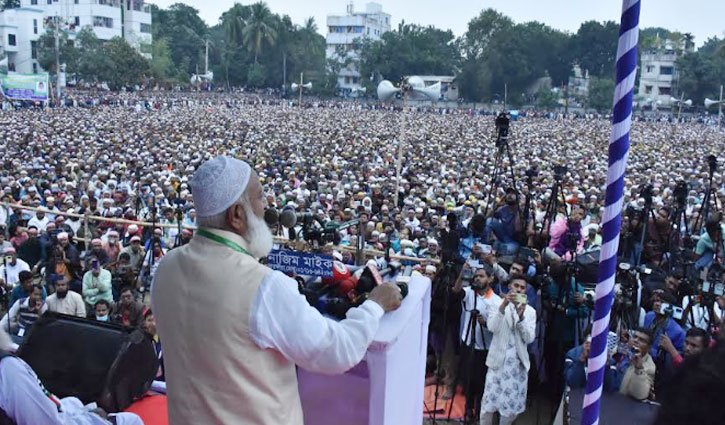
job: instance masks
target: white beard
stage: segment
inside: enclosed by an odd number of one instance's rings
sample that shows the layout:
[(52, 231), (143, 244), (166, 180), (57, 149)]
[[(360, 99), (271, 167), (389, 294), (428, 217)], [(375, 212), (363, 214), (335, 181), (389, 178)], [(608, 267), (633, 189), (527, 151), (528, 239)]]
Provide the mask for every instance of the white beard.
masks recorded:
[(249, 206), (245, 206), (245, 210), (248, 228), (246, 236), (243, 238), (247, 241), (250, 254), (255, 258), (260, 258), (267, 257), (273, 246), (273, 235), (271, 231), (264, 220), (256, 215)]

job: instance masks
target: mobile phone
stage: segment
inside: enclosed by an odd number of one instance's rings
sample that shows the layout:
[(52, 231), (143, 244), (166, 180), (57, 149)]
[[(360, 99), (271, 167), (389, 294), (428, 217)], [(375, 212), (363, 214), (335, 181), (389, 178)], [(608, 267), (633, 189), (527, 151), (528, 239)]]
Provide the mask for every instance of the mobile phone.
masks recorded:
[(525, 294), (518, 293), (516, 294), (515, 295), (515, 302), (518, 304), (523, 304), (527, 303), (527, 295)]
[(714, 285), (714, 294), (717, 296), (721, 296), (725, 295), (725, 285), (721, 283), (719, 283)]
[(6, 256), (5, 255), (4, 260), (7, 263), (11, 263), (13, 259), (13, 257), (11, 256)]
[(702, 284), (702, 292), (709, 292), (710, 290), (710, 286), (711, 286), (709, 281), (703, 281)]

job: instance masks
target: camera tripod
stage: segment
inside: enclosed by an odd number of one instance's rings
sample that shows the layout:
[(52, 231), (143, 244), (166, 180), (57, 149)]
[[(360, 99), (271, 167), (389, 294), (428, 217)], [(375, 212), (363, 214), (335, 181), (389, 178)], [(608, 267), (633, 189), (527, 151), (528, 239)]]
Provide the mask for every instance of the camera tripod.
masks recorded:
[(640, 248), (637, 255), (634, 267), (638, 267), (641, 263), (641, 259), (644, 249), (644, 245), (648, 230), (650, 217), (654, 223), (656, 219), (652, 210), (652, 201), (653, 189), (652, 185), (648, 185), (643, 189), (641, 194), (645, 201), (644, 207), (641, 213), (642, 229), (640, 237)]
[(475, 379), (481, 379), (475, 376), (476, 348), (476, 326), (480, 327), (482, 340), (484, 345), (484, 353), (487, 349), (483, 332), (483, 326), (477, 320), (480, 314), (477, 308), (477, 297), (476, 290), (471, 287), (471, 291), (473, 296), (473, 304), (466, 327), (465, 337), (462, 343), (465, 344), (466, 350), (460, 355), (456, 370), (456, 377), (452, 383), (453, 393), (448, 409), (447, 420), (450, 421), (454, 402), (456, 397), (456, 390), (460, 382), (464, 387), (465, 405), (464, 424), (475, 424), (474, 419), (478, 410), (480, 412), (480, 404), (478, 407), (476, 398), (482, 396), (482, 394), (474, 394), (474, 385)]
[[(440, 382), (442, 378), (441, 368), (442, 366), (442, 359), (448, 344), (448, 333), (452, 331), (449, 328), (449, 314), (450, 296), (451, 288), (458, 276), (456, 265), (452, 260), (445, 263), (443, 271), (440, 276), (434, 290), (437, 295), (438, 291), (437, 288), (442, 287), (444, 292), (443, 296), (442, 327), (441, 335), (443, 339), (442, 345), (440, 348), (440, 353), (436, 353), (435, 381), (433, 409), (426, 407), (432, 425), (437, 424), (437, 414), (446, 412), (443, 410), (439, 411), (438, 406), (438, 401), (440, 393)], [(454, 336), (459, 339), (459, 334)]]
[(707, 158), (709, 169), (708, 185), (700, 210), (699, 214), (693, 226), (693, 234), (699, 235), (702, 229), (703, 225), (707, 222), (711, 206), (711, 200), (714, 205), (716, 211), (719, 211), (719, 209), (717, 197), (712, 198), (713, 186), (713, 177), (714, 173), (717, 169), (717, 157), (714, 155), (709, 155)]
[[(565, 204), (565, 198), (562, 185), (563, 176), (566, 171), (566, 167), (562, 166), (554, 166), (555, 175), (554, 178), (554, 183), (551, 189), (552, 194), (545, 209), (545, 214), (543, 220), (543, 224), (538, 236), (538, 240), (542, 242), (543, 246), (541, 248), (545, 248), (548, 244), (551, 226), (556, 218), (557, 216), (560, 205), (559, 196), (561, 196), (561, 202)], [(564, 212), (568, 220), (569, 215), (568, 211), (565, 208)], [(546, 237), (544, 237), (544, 231), (546, 228)]]
[[(515, 174), (513, 168), (514, 161), (509, 143), (509, 119), (502, 113), (496, 120), (497, 137), (495, 143), (497, 149), (494, 160), (494, 169), (491, 184), (491, 189), (488, 194), (486, 205), (484, 209), (484, 217), (488, 216), (489, 209), (491, 206), (501, 182), (502, 177), (504, 177), (507, 171), (511, 174), (512, 186), (516, 191), (517, 197), (517, 206), (518, 202), (519, 192), (517, 187)], [(508, 165), (504, 165), (505, 155), (508, 159)]]

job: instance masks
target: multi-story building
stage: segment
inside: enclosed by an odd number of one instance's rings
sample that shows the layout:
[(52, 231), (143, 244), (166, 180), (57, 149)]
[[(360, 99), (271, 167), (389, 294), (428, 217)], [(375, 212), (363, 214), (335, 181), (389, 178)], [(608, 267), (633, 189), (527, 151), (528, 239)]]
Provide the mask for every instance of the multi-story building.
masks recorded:
[(47, 18), (58, 19), (62, 22), (61, 28), (67, 32), (70, 39), (74, 39), (78, 31), (84, 27), (91, 27), (99, 40), (109, 40), (114, 37), (121, 37), (147, 58), (151, 57), (151, 43), (152, 43), (150, 6), (142, 0), (20, 0), (20, 7), (0, 12), (0, 33), (2, 37), (0, 44), (7, 55), (8, 69), (23, 73), (38, 72), (40, 68), (36, 59), (36, 46), (38, 38), (47, 30), (44, 24)]
[(338, 87), (343, 94), (348, 94), (362, 87), (359, 69), (359, 47), (364, 37), (373, 40), (378, 40), (386, 32), (391, 30), (391, 16), (383, 12), (381, 4), (375, 3), (367, 3), (364, 12), (356, 12), (352, 2), (347, 5), (347, 15), (328, 15), (327, 20), (328, 33), (326, 39), (326, 58), (343, 61), (347, 59), (349, 64), (340, 71), (338, 77)]
[[(641, 53), (640, 81), (637, 94), (643, 104), (651, 106), (655, 108), (664, 107), (668, 107), (672, 105), (672, 97), (679, 97), (678, 88), (679, 77), (676, 65), (676, 61), (683, 52), (683, 46), (676, 43), (671, 40), (666, 40), (654, 49)], [(692, 48), (690, 45), (686, 48)]]

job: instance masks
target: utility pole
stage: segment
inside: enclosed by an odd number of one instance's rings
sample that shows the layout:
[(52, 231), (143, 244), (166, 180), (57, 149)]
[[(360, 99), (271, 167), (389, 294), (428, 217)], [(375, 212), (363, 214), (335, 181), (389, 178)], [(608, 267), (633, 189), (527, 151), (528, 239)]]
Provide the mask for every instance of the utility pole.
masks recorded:
[(209, 44), (209, 39), (207, 38), (205, 42), (205, 75), (209, 74), (208, 73), (208, 62)]
[(59, 33), (60, 17), (56, 15), (54, 25), (55, 45), (56, 67), (56, 89), (57, 93), (56, 98), (57, 105), (60, 106), (61, 98), (61, 90), (60, 67), (60, 62), (59, 39)]
[(721, 85), (720, 91), (719, 106), (718, 121), (718, 125), (721, 126), (723, 125), (722, 115), (723, 95), (723, 85)]
[(303, 82), (303, 72), (300, 73), (299, 93), (299, 102), (298, 106), (301, 107), (302, 107), (302, 100)]

